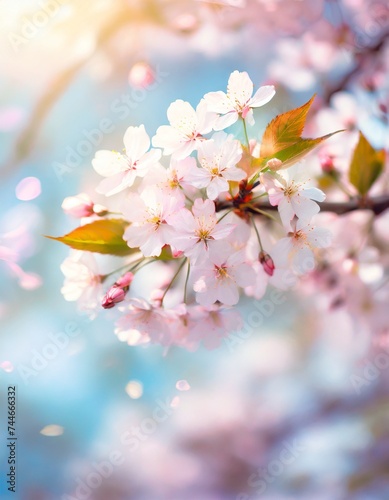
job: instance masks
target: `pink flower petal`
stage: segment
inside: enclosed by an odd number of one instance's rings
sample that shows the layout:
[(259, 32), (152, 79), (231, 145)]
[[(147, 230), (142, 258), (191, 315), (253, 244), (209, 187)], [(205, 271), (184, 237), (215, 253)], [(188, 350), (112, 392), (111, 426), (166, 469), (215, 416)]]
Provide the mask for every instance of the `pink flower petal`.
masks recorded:
[(32, 200), (38, 197), (41, 193), (41, 184), (39, 180), (35, 177), (26, 177), (20, 181), (15, 190), (16, 196), (19, 200), (23, 201), (27, 201)]

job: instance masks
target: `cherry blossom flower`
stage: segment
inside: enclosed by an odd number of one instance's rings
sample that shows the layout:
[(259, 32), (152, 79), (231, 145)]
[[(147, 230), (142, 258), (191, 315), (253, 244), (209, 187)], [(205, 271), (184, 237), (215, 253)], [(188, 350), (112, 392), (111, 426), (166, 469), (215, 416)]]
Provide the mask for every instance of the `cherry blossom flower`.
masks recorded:
[(301, 220), (303, 224), (307, 224), (311, 221), (312, 217), (318, 213), (320, 209), (319, 205), (312, 200), (320, 201), (324, 201), (325, 195), (320, 189), (313, 187), (304, 187), (305, 182), (297, 182), (294, 180), (288, 180), (287, 174), (284, 175), (266, 173), (261, 175), (261, 182), (265, 187), (269, 197), (270, 204), (273, 206), (278, 206), (278, 210), (283, 224), (287, 230), (291, 230), (291, 222), (295, 215)]
[(148, 187), (140, 195), (136, 193), (130, 193), (123, 206), (123, 213), (126, 218), (131, 224), (126, 230), (123, 237), (131, 248), (139, 247), (145, 257), (159, 256), (163, 246), (170, 243), (171, 238), (174, 234), (174, 230), (171, 226), (167, 224), (167, 219), (179, 210), (183, 208), (185, 202), (179, 197), (171, 196), (167, 193), (154, 187)]
[(196, 294), (196, 299), (202, 306), (210, 306), (218, 301), (226, 305), (234, 305), (238, 303), (239, 299), (239, 287), (251, 286), (254, 282), (254, 277), (251, 269), (249, 265), (245, 263), (245, 255), (243, 250), (231, 254), (230, 249), (224, 247), (215, 252), (210, 252), (209, 259), (207, 262), (198, 266), (193, 269), (194, 287)]
[(75, 250), (71, 250), (69, 257), (64, 260), (60, 267), (65, 277), (64, 284), (61, 291), (66, 301), (78, 301), (79, 310), (88, 312), (92, 318), (95, 316), (94, 311), (100, 301), (101, 291), (101, 277), (97, 270), (97, 265), (94, 257), (91, 253)]
[(237, 330), (242, 327), (243, 321), (239, 311), (230, 308), (215, 306), (216, 305), (206, 308), (199, 306), (197, 317), (189, 331), (189, 340), (196, 342), (202, 341), (205, 348), (212, 349), (219, 347), (223, 339), (228, 336), (231, 331)]
[(274, 86), (270, 85), (260, 87), (252, 97), (253, 84), (247, 72), (234, 71), (229, 78), (227, 88), (227, 93), (220, 91), (207, 93), (204, 98), (209, 110), (220, 114), (214, 126), (214, 130), (221, 130), (228, 127), (237, 121), (240, 117), (246, 120), (250, 124), (254, 124), (253, 109), (264, 105), (270, 101), (275, 94)]
[(120, 317), (116, 324), (115, 334), (124, 337), (126, 333), (130, 338), (134, 338), (134, 333), (138, 333), (138, 339), (139, 343), (153, 341), (151, 342), (161, 343), (166, 345), (170, 343), (171, 336), (168, 319), (172, 320), (173, 315), (162, 308), (154, 306), (143, 299), (131, 299), (125, 306), (121, 306), (119, 310), (125, 314)]
[(278, 240), (272, 252), (272, 257), (280, 262), (280, 267), (287, 267), (291, 265), (292, 269), (299, 274), (304, 274), (313, 270), (315, 263), (313, 250), (317, 248), (325, 248), (330, 245), (332, 237), (330, 231), (322, 227), (315, 227), (311, 224), (304, 225), (301, 219), (294, 223), (294, 229), (289, 233), (287, 237)]
[(175, 100), (169, 107), (167, 111), (167, 116), (171, 125), (164, 125), (159, 127), (152, 141), (154, 147), (163, 148), (163, 155), (172, 155), (178, 159), (182, 159), (190, 155), (204, 139), (203, 135), (212, 131), (213, 125), (217, 114), (210, 112), (207, 108), (206, 104), (202, 99), (195, 110), (188, 102), (181, 100)]
[(192, 208), (192, 212), (184, 208), (169, 218), (169, 223), (176, 229), (176, 234), (171, 241), (175, 249), (183, 252), (186, 256), (191, 258), (192, 263), (196, 263), (207, 258), (209, 248), (213, 247), (216, 242), (228, 236), (233, 230), (235, 226), (222, 220), (219, 224), (215, 211), (215, 204), (210, 200), (204, 200), (197, 198)]
[(133, 185), (137, 177), (144, 177), (148, 172), (150, 167), (159, 161), (162, 153), (158, 150), (149, 150), (150, 146), (150, 140), (143, 125), (136, 127), (131, 126), (126, 130), (123, 141), (125, 148), (125, 155), (114, 151), (102, 150), (98, 151), (92, 161), (93, 168), (101, 175), (107, 177), (97, 186), (97, 192), (110, 196), (116, 194), (125, 189)]
[(163, 190), (167, 190), (171, 192), (173, 196), (184, 196), (184, 190), (190, 193), (195, 193), (195, 188), (189, 184), (188, 179), (191, 173), (196, 167), (196, 159), (192, 157), (188, 157), (181, 160), (171, 158), (170, 164), (168, 168), (164, 170), (163, 179), (158, 184)]
[(229, 181), (240, 181), (246, 177), (246, 173), (243, 170), (236, 167), (242, 156), (242, 149), (239, 141), (232, 139), (232, 135), (228, 135), (224, 132), (218, 132), (213, 135), (211, 139), (200, 144), (198, 148), (198, 159), (202, 168), (193, 169), (188, 175), (187, 180), (194, 186), (198, 188), (206, 188), (208, 197), (212, 200), (216, 199), (219, 194), (229, 190)]

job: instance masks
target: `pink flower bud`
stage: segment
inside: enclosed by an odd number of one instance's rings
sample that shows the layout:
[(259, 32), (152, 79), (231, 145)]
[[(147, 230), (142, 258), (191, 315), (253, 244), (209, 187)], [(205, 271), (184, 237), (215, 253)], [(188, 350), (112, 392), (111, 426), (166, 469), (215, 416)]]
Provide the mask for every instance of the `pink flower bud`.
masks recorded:
[(333, 157), (328, 155), (325, 155), (320, 158), (320, 161), (321, 167), (324, 173), (330, 174), (334, 172), (335, 170), (334, 162), (333, 161)]
[(274, 272), (275, 266), (273, 260), (270, 256), (270, 255), (264, 252), (260, 252), (259, 255), (259, 260), (263, 267), (265, 272), (270, 276), (272, 276)]
[(124, 288), (129, 287), (134, 278), (134, 274), (130, 272), (127, 272), (116, 281), (115, 286), (119, 287), (120, 288)]
[(86, 193), (82, 193), (78, 195), (65, 198), (62, 204), (62, 208), (66, 214), (70, 215), (77, 218), (88, 217), (94, 214), (94, 204), (90, 197)]
[(279, 170), (281, 167), (283, 162), (277, 158), (273, 158), (269, 160), (268, 161), (266, 164), (266, 168), (267, 166), (270, 170), (275, 171)]
[(112, 308), (116, 305), (115, 304), (124, 300), (126, 293), (126, 291), (121, 288), (114, 285), (113, 285), (108, 291), (104, 297), (101, 304), (103, 308), (107, 309)]

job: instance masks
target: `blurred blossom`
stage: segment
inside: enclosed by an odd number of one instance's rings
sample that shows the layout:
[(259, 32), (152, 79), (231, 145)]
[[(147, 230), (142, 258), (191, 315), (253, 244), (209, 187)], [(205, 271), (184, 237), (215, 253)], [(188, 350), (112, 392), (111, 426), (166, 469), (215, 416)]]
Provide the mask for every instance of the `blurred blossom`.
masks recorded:
[(138, 399), (142, 396), (143, 392), (143, 385), (141, 382), (134, 380), (130, 380), (132, 381), (128, 382), (125, 388), (126, 393), (133, 399)]
[(141, 61), (134, 64), (129, 71), (128, 80), (130, 84), (135, 87), (142, 87), (140, 88), (146, 87), (152, 84), (155, 79), (155, 75), (154, 71), (148, 62)]
[[(41, 213), (35, 206), (27, 204), (25, 205), (18, 205), (6, 212), (0, 221), (0, 258), (7, 267), (10, 272), (18, 279), (19, 286), (27, 290), (33, 290), (41, 286), (42, 282), (42, 278), (34, 272), (27, 272), (19, 265), (33, 255), (36, 250), (36, 239), (34, 233), (39, 227), (41, 223)], [(37, 192), (35, 185), (30, 193)]]
[(21, 124), (25, 117), (25, 112), (22, 108), (14, 107), (8, 107), (0, 109), (0, 131), (4, 132), (11, 131), (16, 128)]

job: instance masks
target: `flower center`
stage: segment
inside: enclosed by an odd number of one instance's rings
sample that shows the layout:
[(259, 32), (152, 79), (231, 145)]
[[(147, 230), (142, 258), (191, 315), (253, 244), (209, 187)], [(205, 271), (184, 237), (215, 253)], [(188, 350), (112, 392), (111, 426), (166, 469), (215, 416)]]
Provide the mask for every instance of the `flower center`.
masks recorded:
[(199, 240), (205, 240), (209, 239), (210, 232), (211, 231), (205, 228), (198, 228), (195, 233)]
[(229, 277), (227, 269), (227, 267), (223, 266), (217, 266), (215, 265), (216, 278), (219, 280), (221, 280), (225, 279)]
[(172, 175), (168, 182), (169, 187), (173, 189), (174, 188), (179, 187), (180, 183), (179, 184), (179, 180), (177, 176), (177, 172), (173, 170)]
[(295, 195), (298, 191), (298, 186), (292, 181), (290, 185), (285, 188), (284, 187), (284, 192), (285, 196), (289, 197), (289, 198)]
[(307, 239), (307, 236), (303, 230), (299, 230), (295, 232), (294, 231), (293, 236), (292, 236), (296, 243), (300, 244), (301, 245), (306, 245), (310, 246)]

